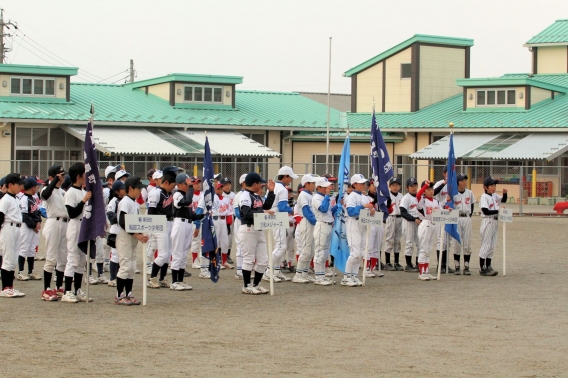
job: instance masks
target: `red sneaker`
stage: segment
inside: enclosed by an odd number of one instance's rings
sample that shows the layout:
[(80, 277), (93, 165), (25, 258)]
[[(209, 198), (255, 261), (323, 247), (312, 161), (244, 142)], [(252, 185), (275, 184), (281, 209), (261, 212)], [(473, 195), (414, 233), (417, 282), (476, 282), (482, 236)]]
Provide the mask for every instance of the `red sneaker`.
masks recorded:
[(60, 299), (64, 296), (65, 293), (63, 288), (60, 288), (55, 291), (57, 292), (55, 292), (59, 300)]
[(57, 301), (58, 299), (58, 295), (48, 288), (48, 289), (42, 292), (42, 300), (47, 301)]
[(127, 298), (130, 302), (132, 305), (140, 305), (141, 303), (141, 302), (131, 295), (129, 295), (128, 297), (127, 295)]

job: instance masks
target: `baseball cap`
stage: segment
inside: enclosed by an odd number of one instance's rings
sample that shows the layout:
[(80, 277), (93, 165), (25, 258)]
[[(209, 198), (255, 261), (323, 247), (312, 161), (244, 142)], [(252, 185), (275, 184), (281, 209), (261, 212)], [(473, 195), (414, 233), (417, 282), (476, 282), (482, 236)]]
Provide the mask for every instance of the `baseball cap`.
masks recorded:
[(187, 174), (183, 173), (176, 176), (176, 184), (181, 184), (186, 182), (186, 180), (190, 177)]
[(176, 166), (167, 166), (162, 169), (163, 176), (164, 175), (171, 173), (176, 174), (182, 170), (182, 169)]
[(5, 184), (5, 177), (1, 177), (3, 178), (0, 178), (0, 187), (4, 186)]
[(132, 177), (128, 177), (125, 183), (124, 184), (127, 191), (129, 187), (138, 188), (146, 188), (147, 186), (142, 183), (139, 177), (134, 176)]
[(353, 184), (358, 183), (363, 184), (367, 182), (367, 179), (361, 174), (355, 174), (351, 177), (350, 182), (350, 184)]
[(316, 187), (324, 187), (324, 188), (329, 186), (333, 184), (327, 179), (329, 178), (324, 177), (320, 177), (318, 178), (317, 178), (315, 182), (316, 182)]
[(217, 173), (219, 174), (214, 175), (214, 179), (219, 181), (220, 180), (222, 176), (221, 173)]
[(302, 176), (301, 183), (303, 187), (306, 183), (308, 183), (316, 182), (316, 177), (314, 177), (311, 173), (310, 175), (309, 173)]
[(324, 174), (323, 177), (327, 178), (329, 182), (334, 182), (338, 180), (335, 176), (334, 178), (331, 174)]
[(244, 181), (245, 183), (245, 181), (247, 174), (244, 174), (240, 176), (239, 180), (239, 184), (242, 184)]
[(443, 173), (447, 173), (447, 167), (445, 167), (443, 171)]
[(35, 176), (35, 178), (37, 182), (38, 185), (44, 185), (45, 183), (46, 182), (42, 180), (37, 176)]
[(155, 171), (152, 175), (152, 179), (156, 180), (157, 179), (161, 179), (163, 176), (163, 172), (160, 170), (155, 170)]
[[(434, 185), (434, 183), (432, 182), (430, 182), (428, 187), (433, 187)], [(424, 187), (425, 183), (426, 185), (426, 180), (421, 183), (421, 187)]]
[(458, 175), (457, 173), (456, 179), (458, 182), (464, 180), (464, 179), (468, 179), (468, 176), (467, 175), (463, 173), (459, 173)]
[(221, 179), (220, 182), (221, 183), (224, 185), (229, 183), (233, 183), (232, 182), (229, 177), (225, 177)]
[(119, 170), (115, 175), (115, 180), (118, 180), (123, 177), (129, 177), (132, 175), (124, 170)]
[(115, 193), (123, 189), (126, 189), (125, 183), (119, 180), (117, 180), (113, 182), (112, 189)]
[(413, 185), (417, 185), (418, 183), (416, 179), (417, 178), (411, 177), (410, 178), (406, 180), (406, 186), (408, 187)]
[(67, 190), (72, 184), (71, 180), (69, 175), (66, 175), (64, 180), (61, 186), (61, 187), (63, 190)]
[(24, 181), (20, 176), (20, 174), (16, 173), (9, 173), (5, 178), (5, 185), (7, 186), (10, 184), (24, 185)]
[(24, 189), (27, 190), (38, 185), (37, 181), (32, 175), (24, 180)]
[(400, 178), (396, 177), (393, 177), (389, 182), (389, 186), (396, 183), (402, 186), (402, 182)]
[(293, 171), (291, 167), (285, 166), (284, 166), (280, 168), (278, 172), (278, 176), (283, 176), (287, 175), (293, 178), (293, 179), (297, 179), (298, 177)]
[(220, 189), (223, 188), (224, 185), (220, 182), (218, 182), (216, 186), (216, 189)]
[(255, 183), (267, 183), (267, 181), (261, 178), (261, 177), (258, 173), (252, 172), (250, 173), (248, 173), (245, 179), (245, 184), (248, 186), (250, 186), (254, 184)]
[(54, 177), (58, 174), (62, 173), (66, 173), (65, 172), (64, 168), (60, 165), (55, 165), (51, 167), (50, 167), (48, 171), (48, 176)]
[[(108, 176), (110, 173), (119, 171), (121, 169), (121, 165), (117, 165), (115, 166), (109, 166), (106, 168), (105, 169), (105, 177), (109, 177)], [(51, 176), (51, 173), (50, 174)]]
[(195, 176), (191, 177), (191, 179), (192, 185), (193, 183), (202, 182), (202, 179), (200, 177)]
[(153, 175), (156, 171), (156, 169), (150, 169), (147, 173), (147, 177), (149, 178), (153, 178)]
[(492, 178), (492, 177), (488, 177), (484, 179), (483, 186), (487, 187), (488, 186), (499, 183), (499, 181)]

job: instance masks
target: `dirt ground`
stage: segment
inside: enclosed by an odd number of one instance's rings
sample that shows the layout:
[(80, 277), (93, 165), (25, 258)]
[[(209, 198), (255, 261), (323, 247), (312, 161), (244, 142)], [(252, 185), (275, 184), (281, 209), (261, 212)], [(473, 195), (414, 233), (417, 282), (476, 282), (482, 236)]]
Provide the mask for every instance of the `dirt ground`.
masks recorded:
[[(479, 217), (474, 217), (474, 252), (472, 260), (473, 276), (444, 276), (440, 282), (420, 282), (415, 274), (385, 271), (385, 277), (367, 280), (367, 286), (359, 288), (335, 286), (325, 287), (287, 283), (276, 284), (276, 296), (249, 296), (240, 294), (241, 282), (233, 279), (234, 271), (222, 271), (219, 284), (196, 278), (196, 269), (187, 281), (195, 290), (187, 292), (175, 292), (168, 289), (150, 290), (148, 306), (121, 307), (113, 304), (114, 289), (107, 286), (91, 286), (92, 304), (74, 304), (40, 301), (42, 281), (16, 282), (16, 288), (26, 293), (26, 297), (18, 299), (0, 299), (0, 377), (122, 376), (127, 377), (155, 376), (236, 377), (266, 376), (327, 377), (408, 376), (433, 377), (486, 376), (539, 377), (568, 376), (568, 296), (566, 252), (568, 219), (516, 218), (507, 228), (507, 277), (502, 277), (502, 239), (500, 234), (493, 266), (500, 272), (498, 277), (482, 277), (478, 275)], [(137, 274), (134, 293), (140, 298), (142, 290), (141, 279)]]

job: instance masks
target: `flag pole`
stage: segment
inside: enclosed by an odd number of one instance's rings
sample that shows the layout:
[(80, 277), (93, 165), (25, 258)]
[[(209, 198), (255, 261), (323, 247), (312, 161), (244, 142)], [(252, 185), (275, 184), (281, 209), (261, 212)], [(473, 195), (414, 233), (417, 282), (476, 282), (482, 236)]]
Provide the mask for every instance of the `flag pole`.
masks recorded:
[(89, 289), (90, 287), (89, 282), (91, 273), (91, 269), (90, 268), (91, 265), (90, 260), (91, 262), (90, 253), (91, 243), (89, 240), (87, 243), (87, 257), (86, 261), (87, 267), (86, 287), (87, 303), (89, 303)]
[(142, 305), (145, 306), (147, 302), (147, 265), (146, 267), (147, 261), (147, 252), (145, 248), (144, 242), (142, 248), (143, 254), (143, 258), (142, 256), (143, 264), (143, 292)]
[[(446, 233), (444, 243), (445, 248), (446, 247), (446, 272), (447, 276), (449, 274), (450, 250), (450, 237), (449, 233)], [(454, 124), (453, 122), (449, 122), (450, 134), (453, 135), (454, 133)], [(452, 200), (453, 202), (453, 197)]]

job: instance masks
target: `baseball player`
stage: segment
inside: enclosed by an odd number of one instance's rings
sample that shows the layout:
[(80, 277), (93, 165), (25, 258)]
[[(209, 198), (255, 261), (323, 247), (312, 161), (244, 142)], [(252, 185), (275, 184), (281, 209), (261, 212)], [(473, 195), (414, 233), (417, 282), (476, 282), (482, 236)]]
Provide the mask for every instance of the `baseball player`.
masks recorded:
[(115, 173), (115, 180), (122, 180), (124, 183), (128, 177), (131, 177), (131, 174), (121, 169)]
[(418, 236), (418, 227), (421, 222), (421, 219), (418, 210), (418, 201), (416, 197), (418, 184), (415, 178), (411, 176), (406, 182), (407, 193), (402, 197), (399, 207), (403, 220), (403, 234), (405, 238), (405, 253), (406, 265), (403, 271), (410, 272), (418, 272), (418, 267), (412, 264), (412, 257), (414, 249), (416, 246), (417, 253), (416, 262), (418, 258), (419, 243)]
[(347, 260), (343, 280), (342, 278), (341, 285), (346, 286), (362, 286), (362, 282), (358, 278), (358, 273), (362, 260), (365, 247), (367, 228), (359, 223), (359, 215), (361, 210), (365, 208), (370, 210), (371, 215), (374, 215), (375, 211), (374, 205), (370, 202), (369, 197), (363, 194), (367, 180), (362, 174), (355, 174), (350, 178), (350, 183), (354, 190), (348, 195), (343, 198), (347, 212), (346, 229), (348, 243), (350, 251), (350, 255)]
[(500, 196), (495, 193), (498, 182), (491, 177), (486, 177), (483, 183), (485, 193), (481, 196), (480, 203), (482, 221), (480, 226), (481, 242), (481, 246), (479, 254), (480, 262), (480, 275), (485, 276), (495, 276), (499, 273), (492, 269), (491, 262), (497, 241), (498, 225), (498, 212), (500, 207), (499, 203), (506, 203), (507, 199), (507, 189), (503, 189), (503, 196)]
[[(197, 253), (199, 258), (200, 268), (200, 273), (198, 277), (204, 279), (210, 279), (210, 273), (208, 269), (209, 265), (210, 259), (202, 254), (201, 251), (202, 238), (201, 221), (196, 219), (195, 223), (195, 227), (193, 236), (194, 240), (198, 237), (198, 242), (192, 242), (192, 253)], [(205, 204), (204, 193), (200, 193), (198, 199), (198, 204), (195, 213), (202, 216), (205, 212), (206, 208)], [(194, 182), (197, 182), (197, 187), (201, 188), (201, 179), (197, 179), (200, 181), (194, 180)], [(216, 193), (213, 196), (213, 202), (215, 202)], [(211, 206), (215, 206), (214, 204)], [(195, 200), (195, 194), (194, 197)]]
[[(442, 252), (442, 256), (441, 273), (446, 273), (446, 269), (448, 269), (448, 273), (454, 273), (454, 270), (448, 266), (447, 257), (447, 249), (448, 249), (452, 239), (445, 231), (440, 239), (440, 231), (441, 224), (436, 225), (438, 238), (437, 245), (437, 258), (440, 259), (440, 252)], [(447, 168), (444, 168), (443, 175), (443, 179), (438, 181), (434, 186), (434, 194), (440, 205), (444, 204), (448, 195), (448, 191), (446, 183), (447, 179)]]
[(2, 289), (0, 293), (0, 297), (10, 298), (23, 297), (25, 294), (14, 289), (13, 285), (17, 263), (17, 259), (20, 242), (20, 232), (22, 224), (22, 214), (20, 210), (19, 202), (15, 196), (21, 191), (24, 182), (21, 178), (19, 174), (11, 173), (5, 177), (4, 181), (7, 191), (0, 201), (0, 223), (1, 227), (0, 236), (0, 245), (3, 250), (3, 258), (0, 270)]
[[(289, 226), (287, 229), (287, 251), (282, 261), (281, 268), (281, 273), (295, 273), (296, 269), (292, 266), (295, 256), (294, 240), (295, 224), (295, 219), (293, 214), (289, 214)], [(291, 187), (287, 186), (286, 188), (288, 191), (288, 204), (291, 208), (295, 208), (295, 202), (293, 196), (293, 191)]]
[[(218, 245), (221, 251), (222, 261), (221, 269), (233, 269), (234, 267), (227, 262), (229, 239), (227, 221), (228, 217), (232, 216), (231, 202), (229, 198), (224, 196), (223, 185), (220, 181), (215, 188), (215, 192), (212, 207), (212, 217), (218, 242)], [(204, 200), (203, 201), (203, 208), (205, 207)]]
[(220, 182), (223, 186), (223, 197), (228, 198), (230, 204), (231, 214), (227, 216), (226, 221), (228, 233), (229, 245), (228, 243), (227, 261), (230, 265), (234, 263), (231, 257), (232, 243), (234, 230), (233, 221), (234, 223), (233, 210), (233, 205), (234, 199), (236, 195), (232, 190), (232, 181), (227, 177), (225, 177), (220, 180)]
[[(84, 204), (92, 197), (92, 192), (85, 192), (82, 188), (85, 183), (85, 167), (84, 163), (74, 163), (69, 169), (69, 174), (72, 185), (65, 194), (64, 201), (69, 220), (66, 233), (67, 245), (67, 261), (64, 273), (65, 277), (65, 293), (62, 297), (62, 302), (72, 303), (92, 301), (92, 298), (88, 298), (81, 288), (87, 256), (78, 248), (78, 241), (83, 213)], [(74, 283), (74, 291), (71, 290)]]
[[(380, 254), (382, 246), (383, 236), (384, 231), (382, 227), (378, 227), (373, 225), (369, 227), (369, 234), (368, 238), (369, 258), (367, 261), (367, 265), (365, 273), (366, 277), (373, 278), (378, 276), (381, 277), (385, 275), (381, 272), (377, 272), (375, 275), (374, 271), (381, 262), (381, 258)], [(376, 187), (372, 178), (369, 182), (369, 188), (367, 195), (369, 197), (369, 201), (374, 205), (375, 211), (378, 211), (378, 207), (376, 198)]]
[(460, 261), (461, 253), (463, 250), (464, 262), (463, 275), (471, 275), (469, 267), (471, 252), (471, 245), (472, 223), (471, 216), (473, 215), (474, 205), (476, 201), (472, 191), (466, 188), (468, 176), (462, 173), (457, 175), (458, 193), (454, 197), (454, 209), (459, 210), (458, 228), (458, 232), (460, 236), (461, 244), (452, 238), (451, 241), (451, 245), (453, 250), (455, 266), (455, 274), (460, 276)]
[(120, 229), (118, 222), (118, 206), (120, 202), (126, 195), (126, 187), (122, 181), (115, 181), (112, 186), (112, 189), (115, 195), (109, 203), (106, 209), (106, 214), (110, 225), (109, 234), (107, 238), (107, 243), (111, 249), (109, 267), (110, 275), (110, 279), (107, 286), (116, 287), (117, 283), (116, 279), (119, 268), (119, 260), (118, 253), (116, 249), (116, 238), (119, 233)]
[[(192, 268), (201, 270), (200, 277), (203, 276), (202, 278), (210, 278), (210, 274), (208, 269), (202, 269), (202, 264), (208, 266), (208, 262), (205, 258), (201, 256), (201, 229), (197, 228), (197, 224), (201, 223), (198, 221), (194, 223), (194, 232), (191, 246), (192, 258)], [(192, 186), (194, 190), (193, 198), (192, 203), (192, 208), (195, 213), (203, 196), (201, 190), (202, 182), (201, 178), (197, 177), (193, 177), (191, 181)]]
[[(299, 178), (298, 177), (289, 166), (284, 166), (279, 169), (277, 178), (278, 180), (274, 186), (274, 191), (275, 199), (272, 206), (272, 212), (279, 212), (292, 213), (293, 209), (288, 206), (288, 192), (285, 186), (290, 185), (293, 179)], [(272, 264), (274, 268), (274, 282), (291, 281), (289, 277), (284, 276), (280, 270), (280, 263), (287, 249), (286, 233), (286, 229), (273, 229), (274, 248), (272, 255)], [(268, 279), (270, 279), (270, 271), (265, 272)]]
[[(54, 293), (59, 299), (64, 295), (63, 284), (64, 272), (67, 261), (67, 241), (66, 236), (69, 219), (64, 202), (65, 191), (61, 187), (65, 178), (65, 172), (62, 166), (56, 165), (49, 168), (48, 172), (49, 178), (49, 184), (41, 191), (40, 196), (45, 207), (46, 211), (47, 219), (43, 228), (42, 233), (45, 241), (46, 255), (46, 261), (44, 267), (44, 291), (41, 296), (45, 300), (51, 300)], [(55, 271), (56, 281), (55, 290), (50, 290), (50, 285), (54, 269)]]
[[(146, 251), (148, 259), (147, 262), (147, 274), (151, 274), (152, 266), (155, 256), (157, 256), (157, 246), (155, 234), (149, 234), (149, 241), (147, 244), (147, 251)], [(152, 176), (155, 186), (149, 186), (142, 190), (147, 193), (148, 197), (156, 188), (160, 187), (162, 183), (163, 173), (161, 170), (154, 170)], [(146, 198), (146, 204), (148, 209), (148, 201)]]
[[(403, 223), (400, 210), (401, 201), (403, 197), (399, 192), (402, 186), (401, 180), (397, 177), (392, 177), (389, 183), (390, 197), (390, 204), (388, 207), (389, 216), (387, 219), (384, 232), (385, 232), (385, 270), (390, 271), (403, 271), (404, 269), (399, 263), (401, 244), (400, 240), (402, 236), (402, 229)], [(391, 253), (394, 253), (394, 264), (391, 264)]]
[[(294, 238), (296, 246), (296, 262), (298, 261), (300, 254), (301, 256), (302, 247), (302, 243), (299, 225), (303, 217), (299, 208), (299, 206), (297, 202), (296, 203), (293, 208), (293, 216), (295, 223)], [(301, 186), (298, 190), (298, 197), (302, 190), (302, 189)]]
[[(303, 247), (297, 263), (296, 273), (292, 281), (295, 283), (308, 283), (315, 282), (315, 278), (309, 275), (309, 265), (315, 254), (314, 247), (314, 227), (316, 224), (316, 218), (312, 209), (311, 204), (315, 187), (316, 178), (310, 174), (305, 174), (302, 178), (301, 182), (303, 189), (298, 197), (298, 203), (299, 211), (302, 213), (303, 217), (299, 225), (302, 242)], [(325, 269), (323, 272), (325, 277)]]
[[(272, 207), (275, 200), (275, 186), (274, 182), (270, 180), (267, 187), (269, 192), (263, 204), (262, 198), (257, 193), (262, 183), (267, 183), (256, 173), (248, 173), (245, 179), (246, 190), (241, 193), (239, 197), (239, 211), (241, 222), (239, 229), (239, 240), (242, 248), (243, 262), (242, 269), (244, 286), (241, 293), (255, 295), (262, 294), (266, 294), (270, 291), (259, 285), (268, 264), (268, 260), (266, 246), (266, 242), (263, 230), (254, 230), (254, 213), (265, 213), (274, 214)], [(251, 276), (253, 269), (255, 272), (253, 283), (251, 283)]]
[(241, 186), (241, 191), (237, 192), (233, 201), (233, 208), (235, 217), (234, 222), (233, 228), (234, 230), (233, 235), (235, 240), (236, 252), (237, 270), (235, 275), (235, 279), (242, 279), (242, 265), (243, 261), (242, 252), (242, 246), (240, 242), (239, 233), (238, 231), (241, 224), (240, 215), (239, 204), (239, 200), (240, 196), (246, 189), (245, 178), (246, 180), (246, 174), (242, 174), (239, 179), (239, 183)]
[(326, 277), (326, 263), (329, 257), (330, 251), (331, 234), (333, 229), (334, 216), (338, 206), (331, 206), (330, 192), (333, 184), (324, 177), (319, 177), (315, 183), (316, 190), (311, 202), (311, 207), (316, 219), (316, 223), (313, 232), (314, 248), (315, 252), (314, 261), (315, 280), (314, 284), (325, 286), (331, 285), (334, 282)]
[(429, 258), (432, 246), (437, 234), (435, 225), (432, 221), (432, 217), (433, 211), (441, 208), (441, 207), (438, 201), (434, 196), (434, 184), (427, 180), (422, 182), (421, 187), (416, 196), (418, 203), (419, 216), (421, 220), (418, 230), (419, 250), (418, 257), (419, 279), (424, 281), (435, 280), (438, 278), (429, 274)]
[[(41, 228), (41, 214), (39, 210), (40, 202), (35, 196), (38, 188), (37, 180), (31, 176), (24, 180), (24, 194), (20, 200), (20, 208), (24, 225), (20, 229), (20, 240), (18, 261), (19, 265), (19, 273), (17, 277), (18, 280), (41, 280), (42, 276), (33, 271), (34, 265), (34, 259), (36, 248), (34, 235), (38, 233)], [(24, 266), (27, 259), (28, 271), (27, 275), (24, 272)]]
[(116, 243), (120, 268), (117, 275), (117, 295), (115, 298), (115, 304), (124, 305), (138, 305), (141, 303), (132, 295), (133, 282), (136, 266), (136, 257), (137, 245), (140, 240), (143, 244), (148, 241), (148, 237), (140, 233), (132, 234), (126, 232), (125, 219), (125, 214), (139, 214), (139, 205), (135, 200), (141, 196), (141, 189), (145, 187), (139, 178), (135, 176), (127, 178), (125, 184), (127, 195), (119, 202), (118, 209), (120, 230), (117, 236)]

